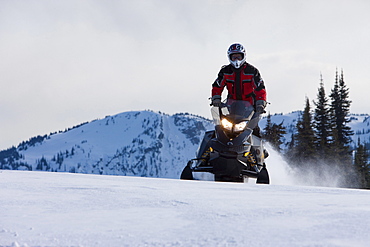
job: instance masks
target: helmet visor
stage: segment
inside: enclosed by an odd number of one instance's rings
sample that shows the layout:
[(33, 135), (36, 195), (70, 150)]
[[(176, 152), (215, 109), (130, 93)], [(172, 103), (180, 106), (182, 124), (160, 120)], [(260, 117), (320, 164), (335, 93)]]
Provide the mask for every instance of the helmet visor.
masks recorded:
[(243, 60), (244, 54), (240, 53), (235, 53), (230, 55), (230, 60), (233, 61), (239, 60), (239, 61)]

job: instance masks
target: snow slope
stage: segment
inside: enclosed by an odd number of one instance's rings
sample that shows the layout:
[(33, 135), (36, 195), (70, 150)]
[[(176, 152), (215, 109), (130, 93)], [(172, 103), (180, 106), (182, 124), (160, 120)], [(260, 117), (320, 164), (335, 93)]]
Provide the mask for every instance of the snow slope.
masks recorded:
[(311, 187), (283, 185), (264, 185), (208, 182), (204, 181), (187, 181), (168, 179), (62, 173), (18, 171), (0, 171), (0, 246), (184, 246), (316, 246), (370, 246), (370, 191), (333, 188)]

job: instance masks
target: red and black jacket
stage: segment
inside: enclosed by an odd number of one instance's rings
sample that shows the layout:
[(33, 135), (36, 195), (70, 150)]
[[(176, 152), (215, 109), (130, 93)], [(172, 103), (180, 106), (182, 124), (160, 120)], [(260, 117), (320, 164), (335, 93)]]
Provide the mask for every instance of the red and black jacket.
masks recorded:
[(239, 69), (234, 68), (231, 64), (222, 67), (219, 73), (217, 78), (212, 86), (212, 97), (216, 95), (221, 95), (226, 85), (228, 92), (228, 97), (237, 100), (242, 100), (249, 101), (253, 106), (257, 100), (262, 100), (266, 101), (266, 92), (264, 84), (258, 69), (248, 63), (244, 63)]

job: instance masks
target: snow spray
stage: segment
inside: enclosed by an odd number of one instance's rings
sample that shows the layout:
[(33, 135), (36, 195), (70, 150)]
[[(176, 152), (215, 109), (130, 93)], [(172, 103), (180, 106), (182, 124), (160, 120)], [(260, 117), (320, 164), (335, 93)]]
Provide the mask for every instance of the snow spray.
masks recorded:
[(335, 187), (346, 187), (346, 176), (345, 171), (342, 170), (339, 165), (329, 164), (315, 164), (315, 169), (310, 169), (310, 167), (313, 167), (312, 164), (306, 164), (302, 166), (306, 168), (301, 168), (294, 166), (294, 164), (289, 165), (282, 155), (272, 147), (269, 143), (265, 143), (266, 148), (271, 155), (266, 159), (266, 166), (269, 172), (270, 178), (270, 183), (280, 185), (297, 185), (312, 186)]

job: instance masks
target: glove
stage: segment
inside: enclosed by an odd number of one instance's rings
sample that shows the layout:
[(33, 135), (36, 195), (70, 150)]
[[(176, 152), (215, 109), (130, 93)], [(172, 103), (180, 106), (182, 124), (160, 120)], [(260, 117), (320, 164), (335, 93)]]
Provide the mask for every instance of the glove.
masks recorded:
[(256, 103), (256, 112), (260, 113), (262, 113), (260, 114), (265, 113), (266, 101), (262, 100), (257, 100)]
[(212, 103), (210, 104), (216, 107), (220, 107), (221, 103), (221, 96), (219, 95), (214, 95), (212, 98)]

